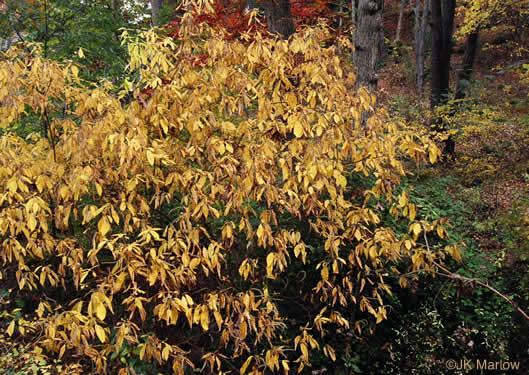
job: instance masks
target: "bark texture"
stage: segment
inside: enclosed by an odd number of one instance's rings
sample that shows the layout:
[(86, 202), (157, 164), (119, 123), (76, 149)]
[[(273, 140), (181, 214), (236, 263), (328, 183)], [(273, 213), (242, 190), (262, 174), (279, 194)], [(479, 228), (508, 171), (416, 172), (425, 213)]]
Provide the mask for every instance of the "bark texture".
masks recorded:
[(267, 23), (270, 32), (280, 35), (282, 39), (287, 39), (295, 32), (295, 28), (291, 12), (290, 0), (267, 0), (265, 1), (256, 1), (256, 4), (263, 9)]
[[(432, 51), (431, 74), (431, 109), (433, 110), (438, 106), (444, 104), (448, 101), (450, 62), (452, 45), (451, 41), (453, 32), (454, 17), (455, 11), (455, 0), (432, 0)], [(455, 141), (449, 136), (445, 141), (443, 152), (445, 156), (449, 155), (453, 156), (455, 152)], [(442, 118), (439, 118), (434, 121), (433, 130), (440, 131), (446, 130)]]
[(151, 9), (152, 13), (151, 17), (153, 26), (159, 26), (161, 21), (161, 11), (163, 7), (163, 0), (150, 0), (151, 4)]
[(399, 13), (397, 25), (395, 38), (394, 41), (395, 43), (399, 43), (400, 41), (401, 32), (405, 6), (405, 0), (400, 0), (399, 7)]
[(447, 100), (449, 91), (449, 82), (450, 62), (452, 45), (451, 41), (453, 32), (453, 28), (455, 9), (455, 0), (432, 0), (432, 56), (431, 79), (431, 108), (433, 109)]
[(430, 0), (425, 0), (421, 7), (421, 0), (416, 0), (415, 13), (415, 39), (416, 77), (416, 85), (418, 93), (422, 93), (424, 89), (424, 66), (425, 44), (425, 38), (427, 29), (430, 10)]
[(376, 90), (378, 81), (377, 66), (381, 56), (380, 45), (381, 30), (383, 26), (383, 0), (359, 0), (357, 16), (358, 17), (357, 30), (354, 41), (355, 45), (354, 62), (357, 69), (356, 89), (362, 87), (366, 87), (372, 91)]

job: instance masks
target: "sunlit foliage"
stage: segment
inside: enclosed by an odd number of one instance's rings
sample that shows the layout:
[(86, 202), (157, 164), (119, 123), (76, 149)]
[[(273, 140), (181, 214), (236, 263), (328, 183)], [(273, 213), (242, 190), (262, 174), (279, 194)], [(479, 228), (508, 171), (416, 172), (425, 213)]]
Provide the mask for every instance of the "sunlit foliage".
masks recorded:
[[(353, 92), (355, 76), (336, 53), (336, 47), (323, 47), (330, 33), (323, 27), (302, 30), (288, 41), (269, 39), (257, 33), (249, 43), (224, 38), (223, 32), (192, 21), (183, 18), (177, 38), (161, 38), (153, 32), (124, 36), (130, 55), (130, 76), (119, 95), (109, 86), (91, 87), (78, 80), (79, 68), (43, 59), (37, 50), (11, 49), (0, 61), (0, 185), (0, 287), (10, 292), (10, 299), (26, 301), (22, 314), (2, 314), (7, 335), (30, 339), (37, 356), (48, 355), (119, 374), (152, 365), (145, 373), (169, 371), (182, 375), (186, 367), (212, 373), (254, 373), (299, 371), (310, 364), (310, 351), (319, 350), (334, 361), (336, 351), (322, 340), (338, 328), (360, 331), (362, 326), (348, 311), (366, 312), (377, 324), (388, 316), (383, 296), (391, 291), (385, 279), (397, 273), (396, 262), (409, 258), (412, 271), (431, 270), (433, 259), (441, 262), (447, 252), (459, 257), (457, 247), (425, 248), (423, 232), (447, 235), (441, 221), (429, 223), (416, 219), (416, 206), (408, 201), (407, 192), (394, 196), (393, 190), (405, 172), (401, 158), (435, 162), (440, 150), (431, 142), (399, 131), (382, 110), (374, 111), (375, 98), (365, 91)], [(302, 279), (297, 302), (318, 307), (317, 315), (288, 316), (281, 286), (290, 280)], [(382, 213), (406, 220), (410, 235), (398, 239), (393, 230), (380, 224)], [(43, 134), (19, 135), (30, 118)], [(360, 121), (365, 110), (371, 114), (365, 125)], [(376, 209), (369, 204), (373, 198), (380, 198)]]

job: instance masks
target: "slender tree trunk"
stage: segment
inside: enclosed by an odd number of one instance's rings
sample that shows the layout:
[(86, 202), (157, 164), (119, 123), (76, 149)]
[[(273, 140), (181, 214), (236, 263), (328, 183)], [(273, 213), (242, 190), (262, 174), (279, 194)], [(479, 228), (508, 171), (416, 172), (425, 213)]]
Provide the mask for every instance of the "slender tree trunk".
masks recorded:
[(295, 31), (295, 28), (291, 12), (290, 0), (268, 0), (260, 5), (264, 11), (268, 27), (270, 32), (278, 34), (284, 39), (288, 39)]
[(377, 62), (378, 63), (383, 61), (385, 56), (385, 43), (384, 22), (383, 16), (384, 12), (384, 1), (381, 1), (381, 5), (382, 9), (380, 11), (380, 16), (379, 14), (380, 19), (379, 36), (379, 53), (378, 57)]
[(394, 38), (395, 43), (399, 43), (400, 41), (402, 26), (403, 19), (405, 6), (405, 0), (400, 0), (399, 10), (399, 14), (398, 19), (396, 32), (395, 39)]
[(357, 71), (356, 89), (362, 87), (366, 87), (372, 91), (376, 90), (378, 78), (376, 70), (380, 57), (380, 30), (382, 27), (382, 22), (383, 0), (359, 0), (358, 9), (358, 25), (355, 37), (355, 48), (354, 61)]
[(455, 96), (455, 99), (463, 99), (466, 95), (469, 86), (469, 82), (473, 69), (477, 48), (479, 36), (479, 29), (470, 33), (467, 37), (466, 45), (465, 50), (465, 54), (463, 60), (462, 68), (458, 76), (458, 83)]
[(352, 28), (352, 40), (354, 46), (355, 40), (357, 29), (357, 4), (356, 0), (351, 0), (351, 19), (353, 27)]
[(339, 0), (339, 18), (338, 27), (341, 33), (341, 30), (343, 26), (343, 17), (344, 5), (343, 1), (345, 0)]
[(432, 0), (432, 40), (431, 75), (431, 98), (430, 105), (433, 110), (436, 107), (440, 104), (442, 88), (442, 53), (443, 49), (442, 26), (442, 11), (441, 0)]
[(153, 27), (154, 26), (159, 26), (161, 21), (160, 17), (161, 15), (161, 10), (163, 7), (163, 0), (150, 0), (151, 4), (151, 9), (152, 13), (151, 18)]
[(415, 40), (416, 48), (415, 46), (416, 68), (416, 85), (418, 93), (422, 93), (424, 89), (424, 65), (425, 43), (425, 39), (430, 9), (430, 0), (424, 0), (424, 4), (421, 9), (421, 0), (416, 0), (415, 15)]

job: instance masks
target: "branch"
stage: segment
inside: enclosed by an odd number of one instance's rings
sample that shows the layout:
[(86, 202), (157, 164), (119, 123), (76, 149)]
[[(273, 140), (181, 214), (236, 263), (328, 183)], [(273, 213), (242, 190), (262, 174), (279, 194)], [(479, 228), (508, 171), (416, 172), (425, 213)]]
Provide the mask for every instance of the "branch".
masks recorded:
[(529, 60), (523, 60), (518, 62), (517, 62), (508, 66), (502, 70), (495, 73), (497, 75), (503, 75), (507, 73), (509, 71), (520, 66), (528, 63), (529, 61)]
[(445, 273), (435, 272), (439, 275), (455, 280), (460, 280), (464, 282), (474, 283), (487, 289), (491, 291), (497, 295), (502, 298), (510, 304), (529, 322), (529, 315), (523, 310), (513, 301), (508, 297), (493, 287), (474, 278), (465, 277), (451, 271), (445, 267), (434, 260), (430, 249), (426, 233), (427, 232), (423, 231), (426, 247), (431, 262)]

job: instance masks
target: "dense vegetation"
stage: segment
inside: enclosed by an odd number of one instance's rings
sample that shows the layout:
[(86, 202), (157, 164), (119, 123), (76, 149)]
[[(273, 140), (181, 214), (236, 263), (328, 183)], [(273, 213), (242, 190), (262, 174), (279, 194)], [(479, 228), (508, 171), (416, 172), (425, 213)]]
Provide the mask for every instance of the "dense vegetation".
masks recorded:
[[(77, 6), (59, 1), (3, 2), (4, 38), (14, 45), (0, 55), (0, 367), (6, 374), (188, 374), (192, 373), (437, 374), (471, 373), (488, 360), (487, 372), (504, 374), (527, 372), (529, 290), (527, 272), (529, 229), (527, 83), (529, 74), (523, 37), (510, 34), (528, 14), (517, 2), (432, 0), (432, 28), (420, 31), (423, 2), (378, 2), (276, 1), (230, 2), (218, 1), (152, 2), (153, 23), (165, 26), (148, 30), (148, 12), (133, 2), (84, 2)], [(410, 63), (419, 43), (411, 38), (425, 38), (424, 58), (433, 60), (423, 73)], [(493, 54), (504, 55), (506, 48), (514, 52), (492, 71)], [(414, 79), (432, 79), (428, 99)], [(445, 71), (438, 63), (444, 59), (453, 66), (462, 60), (458, 72)], [(384, 25), (386, 44), (373, 30)], [(492, 56), (479, 56), (477, 45)], [(454, 368), (468, 360), (472, 367)], [(440, 30), (436, 36), (436, 6)]]

